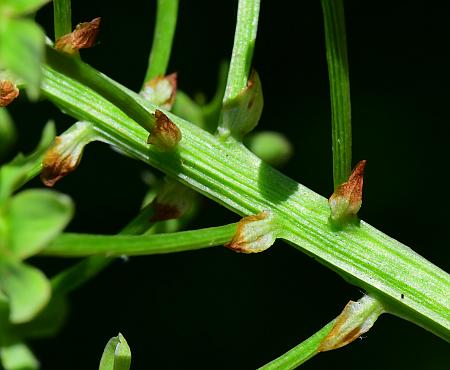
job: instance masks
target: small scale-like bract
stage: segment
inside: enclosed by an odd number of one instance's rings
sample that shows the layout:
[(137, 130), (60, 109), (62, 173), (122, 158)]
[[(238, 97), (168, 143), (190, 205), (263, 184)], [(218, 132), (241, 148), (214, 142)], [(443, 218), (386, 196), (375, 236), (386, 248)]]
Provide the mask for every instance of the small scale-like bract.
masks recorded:
[(8, 106), (11, 102), (19, 96), (19, 90), (16, 86), (15, 84), (10, 81), (6, 80), (2, 80), (1, 82), (0, 80), (0, 107), (4, 107)]
[(240, 253), (257, 253), (265, 250), (272, 246), (276, 239), (276, 226), (273, 215), (271, 211), (264, 211), (258, 214), (245, 217), (239, 221), (236, 232), (233, 238), (229, 243), (225, 244), (226, 247)]
[(147, 142), (149, 144), (151, 144), (161, 151), (170, 151), (175, 148), (182, 138), (181, 132), (177, 126), (170, 120), (168, 116), (161, 111), (157, 109), (154, 114), (156, 121), (154, 126), (151, 130)]
[(76, 169), (80, 162), (84, 148), (89, 143), (97, 139), (94, 133), (93, 133), (91, 124), (87, 122), (78, 122), (70, 129), (62, 135), (55, 138), (54, 144), (50, 147), (46, 153), (42, 164), (41, 179), (46, 186), (51, 187), (60, 179)]
[(177, 76), (176, 72), (166, 76), (159, 76), (145, 83), (145, 84), (140, 93), (146, 100), (164, 109), (169, 110), (171, 109), (175, 100), (176, 93), (177, 89)]
[(329, 203), (331, 211), (331, 217), (332, 221), (343, 224), (355, 218), (362, 205), (362, 200), (363, 178), (366, 160), (362, 160), (356, 165), (347, 181), (337, 187), (329, 199)]
[(219, 136), (226, 138), (230, 135), (241, 142), (243, 137), (254, 129), (257, 125), (261, 116), (264, 103), (261, 82), (258, 73), (254, 69), (250, 75), (247, 85), (235, 98), (224, 103), (221, 117), (218, 129)]
[(84, 22), (77, 25), (74, 31), (61, 37), (57, 39), (55, 44), (55, 48), (68, 54), (76, 54), (80, 49), (92, 47), (95, 43), (99, 30), (101, 18), (98, 17), (89, 22)]
[(367, 295), (366, 295), (356, 302), (351, 301), (347, 304), (341, 314), (337, 317), (334, 325), (332, 329), (319, 346), (318, 352), (328, 351), (342, 347), (350, 343), (368, 331), (373, 325), (377, 319), (384, 311), (379, 301)]

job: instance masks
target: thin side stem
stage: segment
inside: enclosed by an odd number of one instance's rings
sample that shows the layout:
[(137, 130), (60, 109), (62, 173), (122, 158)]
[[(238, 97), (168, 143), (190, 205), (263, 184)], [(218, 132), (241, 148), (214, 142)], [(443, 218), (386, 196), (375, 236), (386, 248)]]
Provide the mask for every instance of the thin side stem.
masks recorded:
[(71, 32), (72, 32), (71, 7), (71, 0), (53, 0), (54, 18), (54, 28), (55, 40)]
[(116, 256), (125, 255), (129, 256), (157, 254), (178, 252), (198, 249), (222, 245), (231, 240), (236, 231), (237, 223), (227, 225), (188, 231), (140, 236), (114, 235), (62, 234), (40, 253), (43, 255), (52, 256), (75, 257), (94, 255)]
[(169, 61), (177, 22), (178, 4), (179, 0), (158, 0), (157, 5), (157, 9), (156, 22), (154, 31), (152, 47), (149, 58), (148, 67), (145, 76), (144, 83), (156, 77), (165, 75)]
[(294, 369), (318, 354), (318, 350), (320, 345), (330, 332), (332, 329), (336, 320), (333, 320), (326, 325), (313, 335), (281, 356), (259, 368), (259, 370), (280, 370), (278, 369), (289, 370)]
[(232, 55), (229, 68), (226, 88), (224, 98), (224, 103), (235, 98), (247, 85), (249, 73), (250, 72), (257, 31), (260, 5), (260, 0), (239, 0), (237, 19)]
[(350, 89), (345, 24), (343, 0), (321, 0), (324, 18), (326, 49), (330, 88), (332, 120), (332, 141), (333, 163), (333, 176), (335, 188), (347, 180), (350, 174), (352, 165), (352, 143)]

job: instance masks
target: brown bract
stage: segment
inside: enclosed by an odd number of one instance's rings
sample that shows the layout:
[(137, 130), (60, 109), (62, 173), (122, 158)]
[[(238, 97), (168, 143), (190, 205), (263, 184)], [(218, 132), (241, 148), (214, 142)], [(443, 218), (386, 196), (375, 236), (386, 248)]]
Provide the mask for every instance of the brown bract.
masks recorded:
[(322, 342), (318, 348), (318, 352), (323, 352), (333, 350), (344, 346), (350, 343), (361, 336), (363, 333), (361, 327), (357, 327), (352, 329), (347, 333), (342, 336), (342, 331), (343, 327), (346, 323), (350, 316), (352, 310), (352, 306), (358, 302), (350, 301), (345, 307), (341, 314), (337, 318), (335, 323), (332, 329)]
[(56, 137), (54, 145), (47, 151), (43, 161), (43, 165), (40, 177), (45, 186), (52, 187), (60, 179), (76, 169), (80, 161), (81, 157), (73, 158), (70, 154), (65, 156), (61, 154), (58, 150), (58, 146), (61, 141), (61, 137)]
[(89, 48), (93, 46), (96, 40), (99, 30), (101, 18), (99, 17), (89, 22), (84, 22), (77, 25), (74, 31), (61, 37), (57, 39), (55, 44), (55, 48), (69, 54), (74, 54), (78, 52), (78, 50), (85, 48)]
[(10, 81), (6, 80), (2, 80), (1, 82), (0, 80), (0, 107), (4, 107), (7, 106), (15, 99), (19, 96), (19, 90), (16, 86), (15, 84)]
[(338, 186), (335, 191), (329, 199), (333, 219), (341, 219), (356, 216), (361, 207), (362, 203), (363, 178), (366, 160), (359, 161), (349, 177), (348, 181)]
[(245, 217), (240, 220), (237, 226), (237, 229), (235, 234), (230, 242), (225, 244), (224, 246), (238, 253), (257, 253), (268, 249), (274, 242), (276, 238), (273, 231), (272, 221), (270, 215), (272, 214), (267, 211), (264, 211), (258, 214)]
[(149, 144), (155, 145), (155, 147), (162, 151), (168, 151), (173, 150), (180, 141), (182, 137), (181, 131), (179, 129), (162, 111), (156, 110), (154, 115), (156, 120), (154, 127), (151, 130), (147, 142)]

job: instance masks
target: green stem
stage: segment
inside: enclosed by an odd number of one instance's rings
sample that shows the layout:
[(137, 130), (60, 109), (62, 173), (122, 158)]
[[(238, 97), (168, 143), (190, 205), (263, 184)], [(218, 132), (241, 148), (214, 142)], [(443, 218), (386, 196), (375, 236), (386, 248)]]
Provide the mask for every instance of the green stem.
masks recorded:
[[(450, 340), (449, 302), (446, 298), (450, 287), (450, 276), (405, 246), (362, 221), (358, 226), (351, 226), (337, 232), (328, 222), (330, 212), (327, 199), (290, 179), (266, 164), (242, 146), (226, 146), (216, 137), (168, 112), (168, 117), (181, 129), (183, 137), (176, 152), (163, 153), (146, 144), (148, 133), (120, 109), (79, 82), (47, 66), (43, 70), (42, 90), (47, 97), (77, 119), (93, 122), (97, 130), (122, 151), (159, 169), (174, 178), (241, 215), (255, 214), (267, 209), (271, 210), (282, 226), (281, 237), (335, 271), (351, 283), (364, 289), (372, 296), (381, 300), (387, 310), (410, 320), (444, 338)], [(150, 115), (156, 108), (137, 94), (128, 93)], [(134, 109), (134, 105), (123, 108)]]
[(326, 325), (313, 335), (281, 356), (259, 368), (259, 370), (280, 370), (278, 369), (289, 370), (294, 369), (318, 354), (318, 350), (320, 345), (330, 332), (333, 327), (336, 320), (333, 320)]
[(71, 0), (53, 0), (54, 16), (54, 28), (55, 40), (71, 32), (72, 32), (71, 7)]
[(158, 0), (157, 5), (157, 9), (156, 22), (154, 31), (152, 47), (149, 58), (148, 68), (146, 72), (144, 82), (146, 82), (158, 76), (163, 76), (166, 72), (170, 57), (177, 20), (178, 6), (178, 0)]
[(326, 49), (330, 87), (332, 119), (332, 136), (333, 168), (334, 188), (346, 181), (351, 172), (352, 160), (352, 152), (351, 111), (349, 78), (344, 11), (343, 0), (321, 0), (324, 18)]
[(224, 103), (234, 99), (247, 86), (248, 78), (251, 66), (257, 31), (260, 5), (260, 0), (239, 0), (237, 19), (232, 55), (229, 68), (226, 88), (224, 98)]
[(220, 245), (222, 245), (231, 240), (236, 230), (237, 223), (221, 226), (188, 231), (140, 236), (116, 235), (62, 234), (41, 252), (42, 255), (53, 256), (75, 257), (95, 255), (117, 256), (124, 255), (130, 256), (169, 253), (193, 250)]

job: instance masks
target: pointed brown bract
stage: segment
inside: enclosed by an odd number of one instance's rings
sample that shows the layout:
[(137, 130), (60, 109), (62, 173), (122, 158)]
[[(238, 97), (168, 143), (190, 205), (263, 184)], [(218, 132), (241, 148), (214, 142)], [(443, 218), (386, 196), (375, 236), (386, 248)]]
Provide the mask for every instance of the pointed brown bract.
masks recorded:
[(81, 159), (81, 155), (74, 157), (70, 154), (65, 155), (59, 152), (58, 147), (61, 142), (61, 138), (56, 136), (54, 145), (48, 150), (45, 156), (43, 161), (43, 165), (40, 177), (45, 186), (53, 187), (56, 182), (68, 174), (76, 169)]
[(49, 148), (45, 154), (42, 165), (41, 178), (42, 182), (47, 186), (51, 187), (60, 179), (77, 168), (81, 159), (85, 146), (89, 143), (98, 139), (90, 122), (77, 122), (63, 134), (55, 138), (53, 145)]
[(257, 253), (267, 249), (276, 241), (275, 228), (274, 226), (272, 212), (268, 211), (264, 211), (258, 214), (245, 217), (239, 221), (236, 232), (232, 240), (224, 245), (226, 247), (238, 253)]
[(10, 81), (6, 80), (2, 80), (1, 82), (0, 80), (0, 107), (4, 107), (8, 106), (11, 102), (19, 96), (19, 90), (16, 86), (15, 84)]
[(177, 89), (177, 76), (176, 72), (166, 76), (159, 76), (147, 82), (140, 93), (146, 100), (154, 104), (159, 106), (164, 109), (170, 110), (172, 107), (175, 100)]
[(355, 218), (362, 205), (362, 200), (363, 178), (366, 160), (361, 160), (355, 167), (349, 177), (348, 181), (338, 186), (335, 191), (329, 199), (329, 202), (331, 210), (331, 217), (333, 221), (344, 222), (350, 219)]
[(147, 143), (150, 144), (155, 145), (155, 147), (162, 151), (169, 151), (174, 149), (181, 139), (182, 137), (181, 131), (179, 129), (162, 111), (156, 110), (154, 115), (156, 120), (155, 125), (151, 130), (148, 139)]
[(85, 48), (89, 48), (93, 46), (96, 40), (99, 30), (101, 18), (98, 17), (89, 22), (84, 22), (77, 25), (74, 31), (70, 33), (63, 36), (56, 40), (55, 48), (69, 54), (73, 54), (77, 53), (79, 49)]

